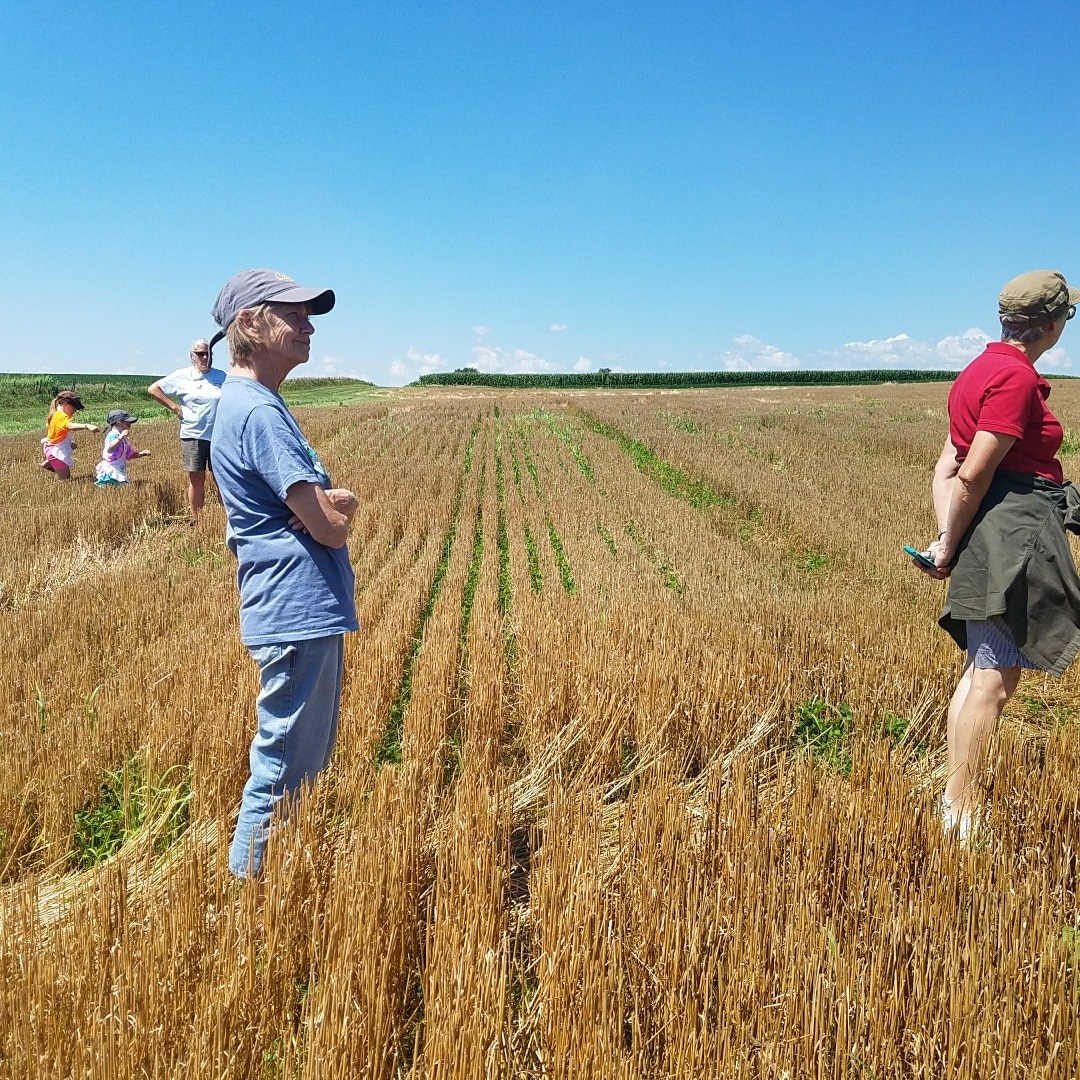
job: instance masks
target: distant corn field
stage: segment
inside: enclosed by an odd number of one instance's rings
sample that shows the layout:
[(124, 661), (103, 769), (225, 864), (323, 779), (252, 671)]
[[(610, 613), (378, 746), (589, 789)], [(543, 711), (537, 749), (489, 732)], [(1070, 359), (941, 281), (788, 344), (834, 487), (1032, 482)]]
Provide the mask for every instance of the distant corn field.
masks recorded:
[[(933, 537), (929, 476), (946, 431), (944, 385), (894, 387), (586, 393), (425, 389), (354, 407), (301, 410), (301, 423), (335, 478), (362, 498), (350, 541), (362, 630), (348, 639), (340, 740), (331, 769), (274, 833), (261, 887), (230, 880), (225, 859), (253, 730), (256, 669), (238, 642), (235, 572), (216, 499), (190, 531), (174, 429), (149, 425), (134, 432), (153, 457), (130, 464), (131, 489), (96, 491), (90, 480), (101, 437), (80, 432), (73, 483), (40, 472), (37, 436), (0, 439), (0, 632), (0, 1076), (14, 1078), (802, 1078), (1075, 1077), (1080, 1071), (1079, 666), (1058, 681), (1026, 672), (993, 748), (991, 841), (968, 851), (942, 837), (934, 809), (944, 781), (944, 714), (962, 657), (935, 624), (943, 589), (913, 571), (901, 547)], [(1063, 423), (1080, 425), (1080, 388), (1058, 382), (1051, 401)]]

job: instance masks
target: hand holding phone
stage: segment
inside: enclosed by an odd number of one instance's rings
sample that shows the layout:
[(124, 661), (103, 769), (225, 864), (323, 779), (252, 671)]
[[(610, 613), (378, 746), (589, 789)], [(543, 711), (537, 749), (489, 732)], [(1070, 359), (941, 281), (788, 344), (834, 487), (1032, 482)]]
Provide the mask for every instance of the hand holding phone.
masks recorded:
[(922, 566), (928, 569), (935, 570), (939, 568), (931, 557), (927, 553), (920, 552), (910, 545), (904, 545), (904, 551)]

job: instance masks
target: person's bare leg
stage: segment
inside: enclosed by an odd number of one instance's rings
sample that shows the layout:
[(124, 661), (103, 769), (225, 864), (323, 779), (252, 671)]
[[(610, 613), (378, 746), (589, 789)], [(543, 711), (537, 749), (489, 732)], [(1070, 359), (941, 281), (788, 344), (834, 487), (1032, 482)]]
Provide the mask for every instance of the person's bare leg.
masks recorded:
[(988, 744), (1006, 703), (1018, 684), (1021, 669), (1017, 667), (997, 668), (974, 668), (969, 661), (950, 705), (948, 720), (948, 777), (943, 800), (954, 822), (960, 822), (964, 815), (973, 813), (977, 803), (975, 783), (984, 766)]
[(188, 472), (189, 483), (188, 488), (188, 499), (193, 523), (197, 521), (205, 502), (205, 472)]
[(62, 480), (66, 480), (70, 478), (70, 468), (66, 465), (54, 461), (52, 464), (52, 470), (57, 477)]

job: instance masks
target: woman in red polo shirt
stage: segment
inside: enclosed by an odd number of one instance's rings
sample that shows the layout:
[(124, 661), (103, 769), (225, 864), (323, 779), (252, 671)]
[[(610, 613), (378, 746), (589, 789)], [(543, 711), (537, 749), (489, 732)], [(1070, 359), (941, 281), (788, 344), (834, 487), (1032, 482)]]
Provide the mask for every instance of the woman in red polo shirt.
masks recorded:
[(1068, 500), (1057, 455), (1064, 433), (1047, 404), (1050, 386), (1033, 364), (1057, 343), (1080, 298), (1080, 290), (1070, 288), (1061, 273), (1037, 270), (1012, 279), (998, 297), (1003, 340), (991, 343), (959, 375), (948, 396), (949, 435), (935, 469), (932, 491), (940, 536), (929, 548), (937, 569), (924, 572), (950, 580), (948, 597), (939, 623), (967, 653), (963, 673), (948, 710), (948, 777), (942, 803), (943, 826), (966, 843), (979, 819), (978, 780), (995, 726), (1025, 667), (1061, 674), (1080, 649), (1080, 586), (1064, 529)]

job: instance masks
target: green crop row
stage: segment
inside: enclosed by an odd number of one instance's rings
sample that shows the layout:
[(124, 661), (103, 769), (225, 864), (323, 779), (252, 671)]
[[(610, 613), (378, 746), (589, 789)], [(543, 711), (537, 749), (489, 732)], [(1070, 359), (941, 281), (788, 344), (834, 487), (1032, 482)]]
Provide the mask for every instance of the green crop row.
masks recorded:
[(417, 385), (474, 385), (498, 388), (528, 389), (547, 388), (557, 389), (612, 388), (698, 388), (721, 387), (859, 385), (889, 383), (933, 383), (954, 381), (957, 371), (900, 369), (858, 370), (823, 370), (688, 372), (611, 372), (520, 374), (483, 373), (467, 368), (449, 372), (426, 374), (417, 380)]

